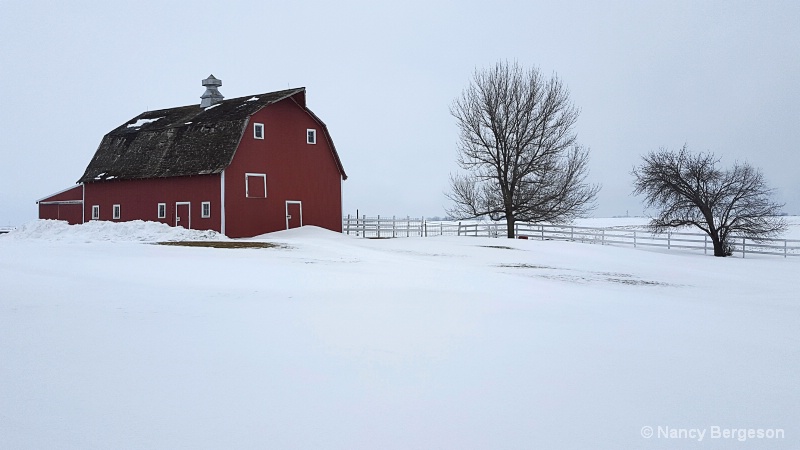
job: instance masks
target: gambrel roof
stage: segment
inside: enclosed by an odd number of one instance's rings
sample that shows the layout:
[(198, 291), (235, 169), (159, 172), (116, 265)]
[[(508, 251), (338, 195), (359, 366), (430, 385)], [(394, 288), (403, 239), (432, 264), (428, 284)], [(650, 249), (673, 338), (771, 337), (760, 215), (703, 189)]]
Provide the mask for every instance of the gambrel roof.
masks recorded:
[[(305, 107), (305, 87), (225, 100), (206, 108), (195, 105), (144, 112), (105, 135), (79, 183), (115, 179), (137, 179), (212, 174), (221, 172), (229, 166), (241, 139), (250, 116), (266, 106), (291, 97), (323, 127), (326, 138), (330, 139), (325, 124)], [(335, 161), (344, 180), (346, 175), (332, 141), (329, 140)]]

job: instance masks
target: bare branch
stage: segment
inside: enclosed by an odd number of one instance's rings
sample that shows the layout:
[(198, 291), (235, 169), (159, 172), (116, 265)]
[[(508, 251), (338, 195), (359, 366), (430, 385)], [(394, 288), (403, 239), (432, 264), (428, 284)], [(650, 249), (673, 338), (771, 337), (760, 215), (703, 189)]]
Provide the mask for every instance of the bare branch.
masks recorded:
[(496, 220), (505, 219), (508, 225), (509, 237), (513, 237), (513, 225), (517, 220), (563, 222), (582, 216), (592, 209), (599, 186), (586, 184), (588, 150), (577, 145), (573, 128), (579, 113), (570, 100), (568, 91), (555, 75), (546, 80), (536, 68), (526, 70), (517, 64), (499, 63), (492, 68), (476, 71), (470, 84), (452, 104), (451, 111), (459, 128), (458, 165), (469, 174), (451, 176), (451, 192), (447, 195), (454, 205), (447, 211), (451, 216), (461, 218), (488, 216)]
[(715, 256), (725, 256), (730, 254), (731, 244), (728, 239), (733, 234), (757, 241), (774, 237), (784, 232), (787, 226), (780, 216), (783, 205), (771, 202), (772, 191), (767, 186), (760, 171), (745, 163), (736, 163), (729, 171), (716, 168), (720, 160), (710, 153), (691, 154), (685, 146), (676, 153), (663, 148), (643, 156), (643, 164), (632, 171), (634, 178), (634, 195), (644, 195), (644, 202), (647, 207), (657, 209), (659, 213), (649, 222), (653, 232), (662, 232), (675, 227), (694, 226), (708, 234), (714, 245)]

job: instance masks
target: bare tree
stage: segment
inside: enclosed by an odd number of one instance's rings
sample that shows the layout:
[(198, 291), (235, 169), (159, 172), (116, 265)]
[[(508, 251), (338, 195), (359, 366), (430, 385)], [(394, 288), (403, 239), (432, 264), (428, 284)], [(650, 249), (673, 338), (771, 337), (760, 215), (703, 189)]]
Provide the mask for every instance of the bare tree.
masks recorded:
[(720, 160), (711, 153), (691, 154), (685, 145), (678, 153), (662, 148), (644, 156), (642, 165), (634, 168), (632, 174), (636, 177), (634, 195), (644, 194), (646, 206), (658, 209), (658, 215), (652, 218), (649, 227), (659, 233), (674, 227), (693, 226), (699, 228), (711, 238), (715, 256), (728, 256), (732, 253), (731, 236), (736, 235), (758, 241), (777, 236), (786, 230), (786, 224), (780, 217), (782, 205), (771, 201), (772, 190), (767, 186), (760, 171), (745, 163), (736, 163), (731, 169), (723, 170), (716, 168)]
[(450, 176), (451, 192), (446, 195), (454, 203), (447, 211), (450, 216), (463, 219), (488, 216), (493, 220), (506, 220), (509, 238), (514, 238), (514, 224), (518, 221), (545, 222), (567, 222), (590, 211), (600, 186), (586, 184), (588, 149), (578, 146), (573, 128), (579, 113), (570, 100), (568, 91), (556, 76), (546, 80), (536, 68), (525, 70), (517, 64), (499, 63), (492, 68), (476, 71), (470, 84), (451, 107), (451, 114), (455, 117), (460, 133), (457, 164), (468, 173)]

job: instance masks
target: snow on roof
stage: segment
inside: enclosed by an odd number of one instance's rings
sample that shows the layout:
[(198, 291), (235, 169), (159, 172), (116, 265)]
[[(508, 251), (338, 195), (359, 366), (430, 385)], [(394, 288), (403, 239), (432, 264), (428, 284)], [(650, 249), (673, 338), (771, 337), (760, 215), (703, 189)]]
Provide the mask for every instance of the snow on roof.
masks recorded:
[(259, 99), (259, 98), (254, 96), (254, 97), (249, 98), (251, 99), (246, 100), (247, 102), (254, 101), (258, 101)]
[(137, 128), (142, 126), (156, 121), (164, 117), (156, 117), (158, 118), (144, 119), (138, 119), (135, 123), (129, 124), (126, 126), (129, 128)]
[(203, 109), (206, 111), (207, 111), (219, 106), (222, 103), (219, 103), (212, 105)]
[[(243, 127), (254, 113), (267, 106), (293, 96), (297, 96), (298, 105), (304, 108), (305, 87), (229, 99), (207, 108), (200, 108), (197, 104), (142, 113), (105, 135), (79, 182), (97, 181), (101, 173), (113, 174), (117, 179), (140, 179), (196, 175), (222, 172), (231, 162), (242, 135)], [(346, 175), (335, 149), (331, 142), (331, 152), (344, 180)], [(137, 127), (127, 125), (144, 122), (139, 118), (158, 119), (158, 123)], [(324, 125), (310, 110), (306, 109), (307, 113)]]

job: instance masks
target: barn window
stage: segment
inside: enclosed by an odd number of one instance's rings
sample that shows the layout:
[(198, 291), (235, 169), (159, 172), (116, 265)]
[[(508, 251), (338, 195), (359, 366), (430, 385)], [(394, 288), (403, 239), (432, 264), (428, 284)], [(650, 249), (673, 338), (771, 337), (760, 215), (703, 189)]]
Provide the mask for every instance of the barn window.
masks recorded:
[(100, 209), (99, 205), (93, 205), (92, 208), (91, 219), (94, 220), (99, 220), (100, 214)]
[(316, 144), (316, 129), (307, 129), (307, 144)]
[(251, 198), (266, 198), (267, 194), (266, 181), (266, 174), (252, 173), (245, 173), (246, 189), (246, 197)]
[(166, 218), (166, 203), (158, 203), (158, 209), (157, 207), (158, 217), (161, 219)]
[(264, 139), (264, 124), (260, 123), (255, 123), (254, 126), (254, 138), (257, 139)]
[(202, 202), (201, 205), (201, 218), (208, 218), (211, 216), (210, 207), (210, 202)]
[(121, 208), (119, 204), (114, 204), (112, 210), (112, 218), (115, 219), (120, 219), (121, 213)]

